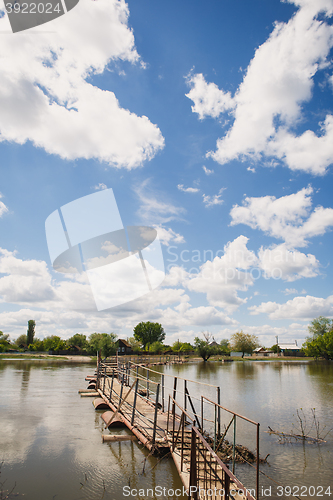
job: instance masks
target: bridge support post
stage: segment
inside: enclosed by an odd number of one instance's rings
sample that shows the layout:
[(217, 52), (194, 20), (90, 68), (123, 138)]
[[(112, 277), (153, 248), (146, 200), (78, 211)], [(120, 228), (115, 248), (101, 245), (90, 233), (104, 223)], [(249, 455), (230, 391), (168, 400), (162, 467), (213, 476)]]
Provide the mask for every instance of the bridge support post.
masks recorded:
[(156, 432), (157, 420), (158, 404), (159, 398), (159, 394), (160, 384), (158, 384), (156, 390), (155, 410), (154, 415), (154, 421), (153, 434), (152, 441), (154, 445), (155, 443)]
[[(190, 469), (189, 493), (188, 500), (194, 499), (192, 500), (198, 500), (197, 485), (197, 474), (196, 451), (196, 435), (192, 427), (191, 444)], [(194, 489), (193, 495), (192, 493), (192, 489)]]
[(132, 427), (134, 424), (135, 413), (136, 405), (137, 395), (139, 379), (137, 378), (136, 380), (135, 391), (133, 404), (133, 408), (131, 422)]
[(164, 375), (163, 373), (161, 378), (162, 386), (162, 410), (164, 413), (165, 408), (164, 397)]
[(112, 369), (112, 378), (110, 391), (109, 400), (111, 403), (112, 395), (113, 388), (114, 376), (114, 369)]
[(220, 391), (220, 387), (217, 387), (217, 404), (219, 405), (217, 409), (218, 410), (217, 417), (217, 432), (219, 438), (221, 434), (221, 410), (220, 406), (221, 402)]

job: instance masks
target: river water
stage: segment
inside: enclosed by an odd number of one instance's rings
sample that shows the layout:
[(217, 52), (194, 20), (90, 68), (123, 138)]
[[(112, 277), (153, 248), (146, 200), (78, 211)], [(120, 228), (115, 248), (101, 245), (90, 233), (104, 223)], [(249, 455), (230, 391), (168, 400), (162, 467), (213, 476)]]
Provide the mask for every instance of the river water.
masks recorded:
[[(158, 493), (165, 488), (166, 495), (148, 494), (129, 498), (180, 498), (168, 493), (183, 487), (173, 463), (168, 457), (159, 462), (137, 443), (129, 442), (101, 444), (101, 434), (105, 432), (100, 412), (95, 411), (90, 398), (81, 398), (77, 390), (86, 388), (85, 376), (94, 371), (94, 365), (22, 360), (16, 361), (0, 361), (0, 460), (2, 464), (0, 472), (0, 499), (13, 489), (9, 498), (23, 498), (27, 500), (111, 500), (125, 499), (130, 487), (134, 491), (141, 489), (145, 491), (160, 486)], [(327, 442), (320, 445), (312, 444), (281, 442), (277, 436), (266, 433), (267, 427), (288, 433), (292, 430), (297, 431), (300, 423), (296, 413), (297, 409), (308, 432), (313, 422), (311, 408), (314, 408), (322, 437), (333, 425), (333, 363), (236, 361), (232, 363), (199, 363), (158, 367), (166, 374), (221, 386), (221, 404), (261, 424), (260, 453), (263, 457), (269, 454), (268, 463), (261, 466), (261, 470), (276, 482), (261, 476), (261, 498), (287, 498), (290, 490), (278, 488), (278, 484), (292, 487), (291, 492), (302, 498), (329, 498), (333, 493), (333, 431), (325, 438)], [(255, 429), (237, 424), (237, 441), (255, 450)], [(235, 473), (248, 488), (254, 485), (253, 470), (248, 466), (238, 465)], [(127, 429), (112, 432), (126, 433)], [(313, 427), (310, 434), (316, 435)]]

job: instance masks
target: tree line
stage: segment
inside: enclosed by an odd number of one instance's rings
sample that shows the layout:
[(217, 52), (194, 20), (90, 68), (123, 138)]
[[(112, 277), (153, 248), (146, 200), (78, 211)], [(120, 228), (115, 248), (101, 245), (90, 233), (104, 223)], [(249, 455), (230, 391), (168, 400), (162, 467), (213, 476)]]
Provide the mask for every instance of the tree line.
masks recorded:
[[(162, 354), (169, 352), (184, 354), (195, 352), (206, 362), (212, 355), (230, 355), (231, 351), (241, 352), (243, 357), (245, 353), (251, 354), (256, 348), (260, 346), (258, 336), (247, 334), (242, 331), (234, 333), (230, 340), (222, 339), (218, 344), (209, 332), (202, 332), (202, 337), (195, 337), (194, 343), (175, 341), (171, 346), (163, 343), (166, 335), (161, 323), (140, 322), (133, 328), (133, 336), (126, 340), (134, 353), (147, 352), (155, 354)], [(93, 333), (88, 337), (83, 334), (78, 333), (65, 340), (55, 334), (41, 339), (35, 337), (36, 322), (29, 319), (27, 333), (20, 336), (14, 341), (10, 340), (9, 335), (0, 331), (0, 353), (13, 349), (43, 352), (44, 351), (70, 351), (74, 349), (79, 349), (80, 353), (94, 355), (99, 350), (104, 357), (115, 355), (118, 348), (118, 341), (116, 333)], [(333, 320), (320, 316), (312, 321), (308, 327), (309, 335), (301, 348), (305, 356), (333, 360)], [(272, 352), (279, 352), (279, 346), (274, 344), (271, 348)]]

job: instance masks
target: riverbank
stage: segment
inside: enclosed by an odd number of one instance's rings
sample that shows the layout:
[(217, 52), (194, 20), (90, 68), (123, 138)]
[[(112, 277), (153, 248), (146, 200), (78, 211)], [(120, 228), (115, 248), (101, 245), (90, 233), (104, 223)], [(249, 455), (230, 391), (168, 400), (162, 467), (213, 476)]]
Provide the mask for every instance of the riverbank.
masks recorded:
[(45, 353), (37, 354), (25, 352), (23, 353), (4, 353), (0, 354), (0, 361), (3, 360), (48, 360), (65, 362), (88, 363), (96, 363), (96, 356), (91, 356), (69, 355), (50, 355)]

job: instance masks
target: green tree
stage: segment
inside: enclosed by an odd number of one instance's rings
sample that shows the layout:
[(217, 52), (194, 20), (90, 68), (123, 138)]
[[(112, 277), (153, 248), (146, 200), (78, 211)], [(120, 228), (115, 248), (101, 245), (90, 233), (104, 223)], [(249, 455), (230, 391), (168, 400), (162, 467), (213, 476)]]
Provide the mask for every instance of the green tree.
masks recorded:
[(158, 341), (162, 343), (165, 338), (165, 333), (163, 328), (161, 324), (157, 323), (153, 323), (148, 321), (149, 322), (142, 322), (135, 326), (134, 331), (134, 338), (139, 341), (140, 341), (142, 346), (146, 351), (146, 347), (153, 343)]
[(28, 323), (27, 337), (27, 341), (26, 341), (28, 346), (31, 344), (33, 344), (33, 341), (35, 333), (35, 328), (36, 324), (34, 320), (29, 320)]
[(281, 351), (280, 346), (279, 348), (278, 344), (274, 344), (270, 349), (272, 352), (276, 353), (280, 353)]
[(309, 332), (313, 336), (308, 337), (303, 345), (304, 352), (307, 356), (316, 357), (314, 358), (322, 357), (327, 360), (333, 359), (333, 322), (327, 318), (320, 316), (312, 321), (308, 327)]
[(316, 358), (321, 357), (327, 360), (333, 360), (333, 330), (325, 333), (321, 335), (315, 336), (317, 337), (308, 338), (303, 345), (304, 351), (307, 356), (314, 357)]
[(219, 353), (222, 354), (230, 354), (230, 347), (229, 340), (227, 339), (223, 339), (220, 341), (219, 348)]
[(127, 340), (132, 349), (134, 353), (137, 353), (141, 351), (141, 345), (140, 341), (137, 340), (133, 337), (131, 337), (127, 339)]
[(318, 335), (322, 335), (327, 332), (333, 329), (333, 321), (325, 317), (321, 316), (318, 316), (320, 317), (314, 319), (310, 324), (308, 327), (308, 330), (310, 334), (315, 339)]
[(26, 334), (22, 334), (17, 338), (16, 338), (14, 343), (16, 347), (19, 347), (20, 345), (24, 345), (22, 346), (27, 347), (27, 336)]
[(95, 354), (96, 352), (101, 351), (103, 357), (105, 358), (109, 356), (115, 355), (117, 350), (117, 335), (111, 332), (110, 334), (104, 333), (94, 333), (90, 335), (89, 340), (89, 348), (90, 352)]
[(35, 351), (39, 351), (41, 352), (45, 350), (44, 345), (44, 341), (37, 338), (35, 338), (33, 342), (34, 349)]
[(77, 333), (78, 334), (75, 334), (70, 338), (66, 341), (68, 347), (76, 346), (84, 350), (88, 349), (89, 345), (88, 341), (87, 340), (86, 335)]
[(149, 352), (151, 352), (155, 354), (160, 354), (164, 351), (165, 347), (162, 342), (158, 341), (154, 342), (149, 346)]
[(172, 348), (173, 351), (178, 353), (182, 352), (183, 353), (191, 351), (193, 351), (194, 348), (193, 347), (190, 343), (186, 342), (180, 342), (179, 340), (173, 343)]
[(231, 337), (231, 346), (234, 351), (238, 352), (242, 352), (242, 359), (245, 353), (251, 354), (259, 346), (258, 337), (254, 335), (246, 334), (242, 331), (234, 333)]
[(8, 349), (10, 344), (9, 336), (8, 334), (4, 334), (1, 330), (0, 333), (0, 352), (4, 352)]
[(217, 351), (215, 347), (209, 345), (209, 340), (207, 340), (207, 336), (206, 335), (205, 339), (200, 339), (199, 337), (195, 337), (194, 342), (194, 346), (195, 344), (196, 351), (202, 358), (205, 362), (213, 355), (216, 354)]
[(53, 335), (45, 338), (44, 341), (43, 340), (45, 350), (48, 351), (52, 350), (53, 351), (58, 350), (58, 346), (62, 344), (60, 343), (63, 342), (59, 336)]

